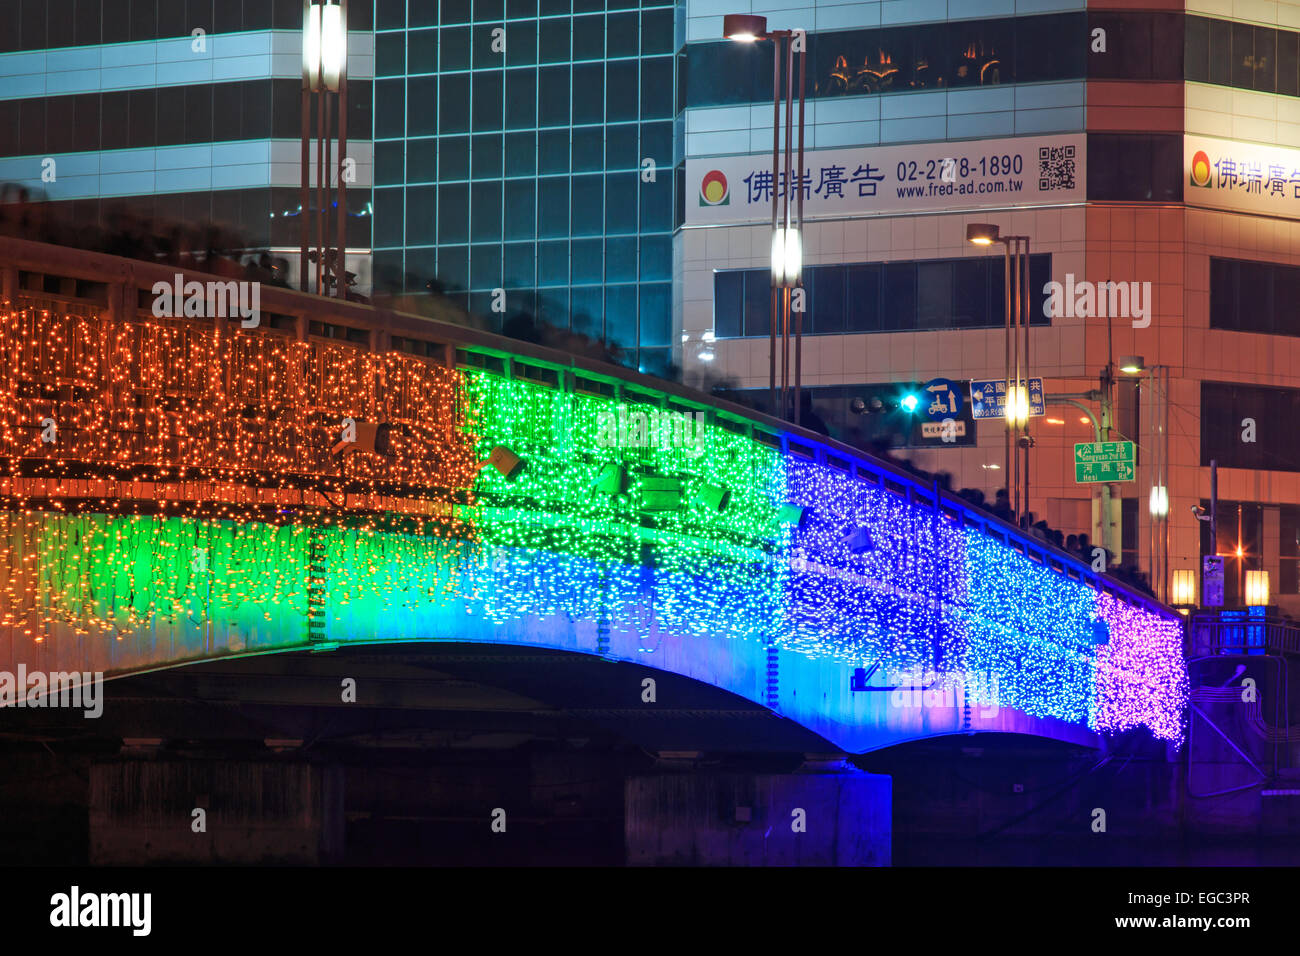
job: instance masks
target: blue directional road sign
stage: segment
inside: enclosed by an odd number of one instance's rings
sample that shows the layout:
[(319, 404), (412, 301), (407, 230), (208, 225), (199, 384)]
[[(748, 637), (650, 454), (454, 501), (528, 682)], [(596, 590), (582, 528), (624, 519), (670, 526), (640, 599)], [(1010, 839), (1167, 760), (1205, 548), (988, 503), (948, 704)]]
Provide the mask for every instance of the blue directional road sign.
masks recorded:
[[(972, 381), (970, 385), (973, 419), (1005, 418), (1006, 413), (1006, 380)], [(1031, 417), (1045, 416), (1042, 378), (1030, 378), (1027, 383), (1028, 391), (1029, 413)], [(1026, 381), (1022, 379), (1020, 383), (1022, 388), (1026, 386)]]
[(933, 422), (951, 418), (955, 419), (960, 414), (962, 405), (962, 391), (956, 383), (943, 378), (936, 378), (926, 383), (922, 388), (923, 395), (924, 411)]

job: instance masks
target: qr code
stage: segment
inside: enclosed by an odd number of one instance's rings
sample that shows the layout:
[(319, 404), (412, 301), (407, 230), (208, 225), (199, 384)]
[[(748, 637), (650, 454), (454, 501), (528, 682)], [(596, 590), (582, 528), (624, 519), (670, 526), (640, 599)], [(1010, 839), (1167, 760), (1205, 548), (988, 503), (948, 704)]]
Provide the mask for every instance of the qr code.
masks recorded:
[(1060, 147), (1040, 147), (1039, 152), (1040, 180), (1039, 185), (1040, 191), (1048, 191), (1075, 188), (1075, 145)]

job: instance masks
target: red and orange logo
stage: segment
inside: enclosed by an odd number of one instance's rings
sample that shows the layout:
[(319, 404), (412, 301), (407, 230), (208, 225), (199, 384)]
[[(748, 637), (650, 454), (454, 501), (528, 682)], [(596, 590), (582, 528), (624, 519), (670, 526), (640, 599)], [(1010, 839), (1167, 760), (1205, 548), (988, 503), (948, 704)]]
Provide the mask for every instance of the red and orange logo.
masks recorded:
[(1205, 151), (1199, 150), (1193, 155), (1191, 166), (1190, 181), (1191, 185), (1199, 187), (1210, 187), (1211, 169), (1209, 157)]
[(725, 175), (719, 170), (714, 169), (705, 174), (701, 182), (699, 201), (700, 206), (717, 206), (729, 204), (729, 187)]

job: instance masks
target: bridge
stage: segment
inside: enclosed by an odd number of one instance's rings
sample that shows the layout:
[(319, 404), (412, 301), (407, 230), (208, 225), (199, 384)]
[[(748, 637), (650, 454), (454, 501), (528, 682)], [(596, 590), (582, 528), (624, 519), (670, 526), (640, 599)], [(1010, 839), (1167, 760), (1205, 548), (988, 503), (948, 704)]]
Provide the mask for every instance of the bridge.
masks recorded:
[(160, 317), (156, 288), (175, 287), (177, 268), (0, 237), (0, 670), (102, 672), (110, 678), (219, 659), (370, 644), (481, 642), (551, 649), (634, 663), (702, 681), (758, 703), (853, 754), (944, 733), (1013, 732), (1102, 747), (1105, 736), (1139, 728), (1162, 741), (1182, 740), (1187, 689), (1181, 618), (1169, 608), (916, 476), (858, 450), (686, 388), (444, 321), (263, 286), (256, 325), (220, 307), (222, 279), (186, 271), (181, 284), (192, 309)]

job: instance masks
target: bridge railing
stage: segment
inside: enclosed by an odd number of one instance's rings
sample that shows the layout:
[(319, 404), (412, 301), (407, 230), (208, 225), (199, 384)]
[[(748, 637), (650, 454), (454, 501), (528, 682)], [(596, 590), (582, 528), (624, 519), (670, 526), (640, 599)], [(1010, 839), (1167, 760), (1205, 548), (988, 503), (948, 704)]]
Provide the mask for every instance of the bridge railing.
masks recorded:
[[(508, 376), (518, 376), (563, 390), (579, 390), (705, 413), (713, 424), (745, 434), (786, 454), (845, 471), (918, 505), (935, 509), (948, 521), (974, 529), (1053, 571), (1125, 602), (1181, 622), (1177, 612), (1109, 575), (1098, 573), (1075, 556), (1022, 531), (939, 486), (845, 444), (682, 385), (470, 327), (465, 313), (444, 302), (432, 301), (433, 318), (270, 286), (261, 286), (261, 332), (288, 339), (374, 353), (402, 352), (446, 368), (478, 368)], [(91, 310), (123, 324), (152, 317), (153, 288), (159, 283), (174, 285), (178, 271), (186, 281), (215, 282), (230, 280), (160, 263), (138, 261), (0, 236), (0, 301), (16, 306), (60, 305), (67, 309)], [(220, 336), (239, 332), (237, 317), (209, 319)]]
[(1264, 611), (1263, 607), (1233, 610), (1204, 611), (1193, 614), (1189, 626), (1189, 656), (1215, 655), (1300, 655), (1300, 622), (1276, 614), (1250, 613), (1254, 611)]

